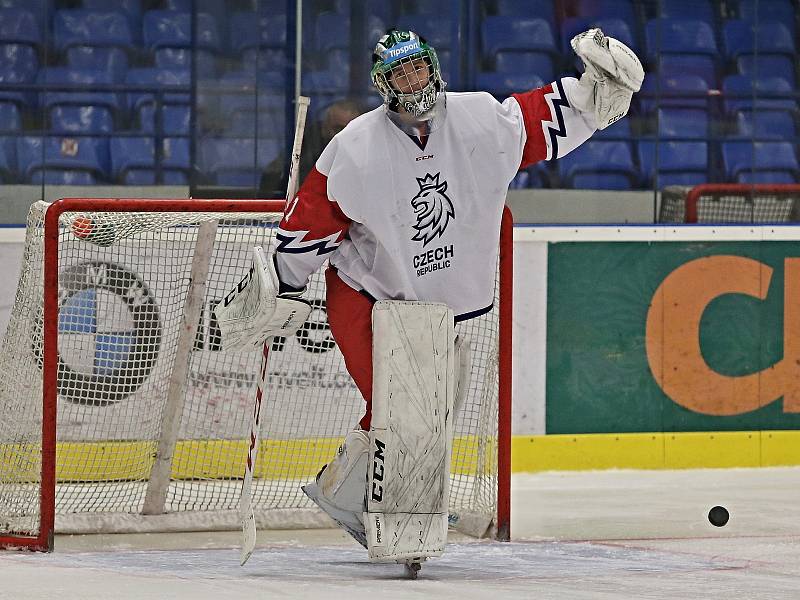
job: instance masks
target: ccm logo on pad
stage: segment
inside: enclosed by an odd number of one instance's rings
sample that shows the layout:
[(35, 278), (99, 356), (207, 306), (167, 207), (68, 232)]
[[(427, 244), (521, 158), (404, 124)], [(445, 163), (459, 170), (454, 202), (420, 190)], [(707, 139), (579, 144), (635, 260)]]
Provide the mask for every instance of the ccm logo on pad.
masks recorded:
[(384, 457), (385, 444), (378, 439), (374, 437), (375, 447), (373, 466), (373, 480), (371, 494), (372, 501), (382, 502), (383, 492), (382, 482), (384, 477), (384, 473), (385, 455)]

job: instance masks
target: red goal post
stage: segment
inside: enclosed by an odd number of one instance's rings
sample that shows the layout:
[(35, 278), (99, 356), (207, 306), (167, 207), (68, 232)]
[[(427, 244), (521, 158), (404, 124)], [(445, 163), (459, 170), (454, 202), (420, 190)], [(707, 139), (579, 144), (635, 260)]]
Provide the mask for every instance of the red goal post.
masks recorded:
[[(14, 355), (5, 366), (26, 384), (0, 380), (0, 410), (19, 416), (15, 424), (0, 426), (0, 547), (53, 550), (53, 532), (142, 531), (237, 528), (235, 512), (246, 453), (246, 434), (258, 356), (232, 359), (217, 351), (211, 307), (249, 268), (251, 246), (267, 243), (283, 211), (284, 200), (62, 199), (52, 204), (36, 203), (29, 216), (23, 271), (3, 348)], [(254, 497), (260, 527), (321, 526), (317, 516), (293, 520), (290, 514), (314, 511), (296, 485), (326, 462), (362, 407), (354, 387), (343, 382), (343, 364), (324, 323), (324, 292), (314, 288), (308, 286), (321, 316), (305, 325), (296, 339), (279, 341), (285, 361), (270, 371)], [(451, 489), (451, 518), (468, 523), (488, 514), (496, 539), (510, 539), (511, 335), (513, 220), (506, 208), (501, 232), (495, 307), (488, 315), (464, 323), (476, 356), (468, 399), (456, 422)], [(301, 360), (310, 365), (301, 384), (290, 369)], [(110, 326), (100, 309), (117, 310), (117, 324)], [(111, 237), (91, 240), (93, 222)], [(139, 410), (131, 408), (131, 398), (152, 402)], [(159, 461), (168, 455), (169, 461), (157, 476)], [(219, 382), (234, 370), (238, 380)], [(67, 527), (56, 527), (56, 515)]]
[(800, 184), (747, 184), (725, 183), (721, 184), (707, 183), (688, 188), (681, 186), (668, 186), (662, 191), (658, 222), (709, 223), (775, 223), (800, 221)]

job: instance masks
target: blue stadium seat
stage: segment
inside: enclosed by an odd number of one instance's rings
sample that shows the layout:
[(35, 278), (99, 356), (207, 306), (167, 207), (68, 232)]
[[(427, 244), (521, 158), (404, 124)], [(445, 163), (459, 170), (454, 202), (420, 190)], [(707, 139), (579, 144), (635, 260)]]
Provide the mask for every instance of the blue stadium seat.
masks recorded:
[(759, 21), (763, 22), (772, 20), (783, 23), (790, 29), (793, 36), (795, 32), (796, 9), (792, 0), (740, 0), (738, 4), (738, 14), (741, 19), (752, 21)]
[(138, 45), (141, 40), (141, 22), (143, 9), (142, 6), (143, 0), (82, 0), (82, 8), (94, 11), (110, 11), (123, 14), (127, 18), (133, 39), (134, 43)]
[(530, 175), (528, 183), (528, 188), (541, 188), (550, 187), (551, 177), (546, 166), (542, 163), (530, 166), (526, 170)]
[(346, 93), (349, 87), (349, 73), (344, 69), (333, 68), (329, 70), (309, 71), (305, 72), (302, 77), (302, 89), (312, 94), (328, 93), (335, 94), (341, 94)]
[(631, 31), (636, 31), (638, 21), (634, 2), (631, 0), (577, 0), (575, 15), (594, 19), (603, 18), (616, 18), (625, 21), (628, 25)]
[(216, 52), (220, 50), (219, 32), (214, 17), (209, 14), (202, 12), (196, 15), (196, 33), (192, 37), (191, 22), (191, 14), (187, 12), (178, 12), (166, 10), (152, 10), (144, 13), (143, 24), (143, 41), (146, 49), (170, 48), (188, 48), (195, 47)]
[(569, 182), (570, 187), (577, 189), (616, 190), (630, 190), (635, 188), (637, 184), (627, 175), (623, 173), (607, 172), (579, 172), (572, 177)]
[(657, 112), (658, 128), (658, 136), (663, 139), (679, 138), (688, 139), (706, 139), (708, 135), (709, 119), (707, 110), (686, 108), (659, 108)]
[(319, 94), (309, 93), (310, 103), (308, 118), (310, 120), (318, 120), (325, 109), (335, 102), (346, 99), (348, 95), (344, 93), (337, 94), (325, 93), (317, 93)]
[(259, 14), (251, 12), (237, 12), (230, 18), (230, 30), (231, 48), (234, 53), (239, 53), (252, 48), (284, 48), (286, 44), (286, 14), (272, 15)]
[(703, 21), (687, 19), (657, 18), (649, 20), (645, 28), (645, 45), (647, 60), (658, 65), (659, 72), (669, 76), (676, 73), (699, 75), (705, 79), (710, 88), (717, 88), (717, 43), (710, 25)]
[(735, 179), (735, 183), (752, 184), (794, 184), (798, 182), (798, 176), (790, 171), (741, 171)]
[[(241, 54), (241, 69), (247, 71), (274, 72), (280, 72), (281, 76), (281, 85), (284, 85), (286, 67), (289, 61), (286, 52), (282, 49), (260, 48), (254, 47), (243, 50)], [(348, 69), (351, 61), (347, 60)]]
[(486, 58), (490, 58), (497, 52), (502, 50), (537, 51), (551, 54), (558, 53), (552, 28), (546, 20), (537, 18), (521, 19), (515, 17), (489, 16), (484, 19), (482, 26), (482, 55)]
[(53, 133), (64, 134), (83, 132), (88, 133), (108, 133), (114, 131), (114, 118), (109, 108), (97, 106), (54, 106), (49, 112), (49, 118), (50, 128)]
[(280, 144), (273, 140), (260, 140), (257, 145), (253, 139), (219, 138), (207, 138), (200, 141), (200, 162), (202, 172), (208, 176), (214, 184), (235, 187), (258, 187), (261, 173), (266, 165), (279, 156), (280, 152)]
[(658, 142), (658, 165), (655, 164), (656, 156), (656, 142), (644, 141), (638, 143), (639, 164), (644, 179), (643, 184), (648, 187), (654, 185), (656, 170), (658, 171), (658, 185), (662, 187), (669, 185), (693, 185), (709, 180), (708, 169), (709, 165), (708, 150), (708, 142), (686, 142), (668, 141)]
[(634, 36), (633, 31), (624, 19), (613, 18), (574, 17), (563, 21), (561, 25), (561, 34), (562, 52), (569, 55), (572, 51), (570, 43), (571, 39), (576, 35), (594, 27), (599, 27), (607, 35), (615, 38), (624, 43), (636, 52), (639, 50), (637, 41)]
[(633, 138), (630, 122), (631, 124), (631, 119), (621, 119), (602, 130), (597, 130), (592, 136), (592, 141), (597, 141), (601, 140), (608, 141), (631, 141)]
[(153, 51), (156, 67), (164, 69), (191, 69), (192, 53), (197, 52), (197, 67), (199, 72), (206, 74), (216, 74), (216, 56), (220, 50), (220, 39), (215, 18), (208, 13), (197, 13), (196, 18), (196, 34), (192, 37), (192, 15), (187, 12), (178, 12), (166, 10), (153, 10), (145, 13), (143, 20), (143, 39), (145, 48)]
[[(78, 171), (90, 174), (93, 181), (105, 179), (108, 168), (108, 142), (107, 138), (35, 136), (25, 136), (17, 139), (17, 155), (19, 174), (27, 181), (34, 181), (37, 172), (54, 170), (52, 177), (60, 176), (56, 172), (65, 171)], [(45, 174), (45, 182), (49, 181)]]
[(324, 52), (334, 49), (348, 49), (350, 45), (350, 16), (333, 12), (323, 12), (316, 16), (315, 24), (314, 47), (319, 51)]
[(773, 21), (756, 23), (743, 20), (729, 20), (724, 24), (723, 37), (727, 58), (734, 60), (743, 55), (757, 54), (762, 55), (783, 55), (793, 58), (796, 51), (794, 40), (791, 32), (788, 26), (782, 23)]
[[(373, 0), (370, 2), (363, 6), (368, 20), (377, 19), (385, 23), (387, 23), (394, 20), (394, 8), (397, 3), (391, 0)], [(374, 44), (378, 38), (374, 36), (372, 43)], [(386, 27), (384, 27), (382, 32), (386, 33)]]
[(54, 16), (53, 35), (55, 47), (60, 53), (73, 46), (113, 47), (126, 48), (131, 46), (133, 38), (128, 20), (122, 13), (112, 12), (98, 12), (81, 9), (58, 10)]
[(716, 58), (711, 56), (684, 54), (664, 54), (659, 57), (658, 64), (658, 68), (659, 74), (665, 77), (671, 77), (693, 75), (700, 77), (706, 82), (706, 86), (710, 89), (717, 89), (717, 73)]
[(418, 14), (431, 15), (437, 14), (442, 15), (449, 16), (451, 7), (449, 2), (443, 2), (440, 0), (415, 0), (414, 13)]
[(640, 93), (634, 96), (634, 101), (638, 100), (642, 113), (648, 114), (660, 106), (711, 109), (708, 84), (702, 77), (695, 75), (675, 74), (671, 75), (657, 74), (646, 74)]
[(452, 23), (452, 19), (438, 15), (400, 15), (397, 20), (397, 26), (401, 29), (406, 29), (413, 30), (421, 36), (439, 52), (441, 50), (448, 50), (452, 48), (452, 34), (453, 28)]
[(527, 18), (534, 17), (544, 19), (554, 27), (556, 23), (555, 13), (554, 0), (497, 0), (496, 9), (497, 14), (503, 16), (510, 16)]
[(34, 15), (28, 10), (20, 8), (0, 8), (0, 44), (20, 44), (29, 45), (35, 47), (40, 47), (43, 42), (39, 25)]
[(111, 48), (87, 46), (73, 46), (66, 51), (67, 66), (74, 69), (88, 69), (104, 71), (109, 74), (113, 82), (123, 82), (128, 66), (128, 57), (126, 51), (120, 48)]
[[(110, 142), (111, 174), (114, 181), (127, 185), (152, 185), (156, 183), (157, 175), (154, 138), (148, 137), (114, 137)], [(188, 139), (167, 138), (162, 141), (162, 183), (168, 185), (187, 185), (189, 181), (190, 163)]]
[(23, 9), (31, 13), (35, 18), (38, 24), (40, 32), (44, 33), (48, 28), (49, 23), (46, 23), (46, 17), (48, 18), (54, 13), (54, 8), (55, 0), (0, 0), (0, 8), (6, 9), (9, 8)]
[(53, 87), (53, 91), (42, 92), (40, 96), (40, 106), (46, 110), (59, 105), (84, 106), (103, 106), (115, 112), (120, 108), (121, 103), (117, 94), (112, 92), (88, 91), (64, 91), (56, 89), (57, 85), (72, 86), (78, 86), (86, 90), (91, 90), (94, 86), (111, 85), (115, 82), (108, 73), (102, 71), (89, 69), (73, 69), (62, 67), (45, 67), (38, 72), (37, 81), (41, 84)]
[[(29, 45), (11, 44), (0, 44), (0, 84), (23, 84), (32, 83), (36, 79), (39, 67), (39, 63), (36, 49)], [(31, 106), (35, 104), (35, 92), (28, 92), (9, 90), (0, 90), (0, 99), (14, 102), (21, 106)]]
[(5, 132), (14, 131), (18, 131), (22, 129), (22, 121), (19, 108), (16, 103), (5, 101), (0, 101), (0, 131)]
[[(500, 51), (496, 53), (494, 62), (495, 66), (494, 72), (514, 76), (520, 76), (535, 75), (548, 82), (552, 81), (553, 67), (552, 61), (548, 55), (535, 52)], [(479, 89), (483, 89), (479, 85)]]
[(512, 180), (509, 185), (509, 189), (524, 189), (529, 187), (530, 181), (530, 174), (527, 170), (523, 170), (518, 172)]
[[(192, 58), (195, 51), (184, 48), (160, 48), (154, 51), (154, 60), (156, 68), (165, 69), (192, 69)], [(217, 72), (217, 58), (213, 53), (203, 50), (197, 50), (197, 72), (205, 76), (215, 76)]]
[(741, 55), (736, 61), (737, 70), (739, 74), (762, 77), (776, 77), (784, 79), (794, 87), (797, 81), (795, 64), (797, 59), (782, 55), (769, 55), (751, 54), (749, 55)]
[(659, 17), (684, 18), (688, 15), (693, 19), (704, 21), (714, 28), (717, 20), (717, 14), (714, 6), (710, 0), (660, 0), (659, 5)]
[(595, 189), (632, 189), (637, 183), (637, 172), (633, 162), (630, 144), (626, 142), (600, 141), (589, 141), (558, 160), (558, 166), (563, 184), (572, 187), (580, 186), (585, 187), (589, 186)]
[(437, 51), (437, 54), (443, 79), (448, 83), (452, 82), (451, 76), (454, 72), (452, 69), (452, 60), (453, 52), (449, 50)]
[(793, 141), (797, 135), (795, 120), (788, 112), (780, 111), (761, 110), (757, 111), (736, 111), (737, 134), (742, 137)]
[[(269, 73), (257, 73), (242, 71), (235, 71), (224, 74), (220, 79), (220, 83), (227, 91), (220, 93), (219, 98), (220, 112), (224, 114), (232, 114), (236, 112), (248, 112), (263, 111), (276, 112), (285, 110), (286, 98), (284, 94), (284, 88), (276, 88), (281, 92), (276, 95), (274, 87), (265, 84), (268, 80)], [(258, 88), (258, 95), (255, 94)]]
[(742, 173), (753, 172), (785, 173), (796, 179), (800, 169), (793, 144), (788, 142), (761, 142), (739, 141), (726, 141), (721, 144), (721, 152), (726, 175), (731, 181), (738, 181)]
[(36, 170), (32, 172), (28, 183), (39, 185), (43, 184), (48, 185), (63, 185), (86, 186), (97, 185), (98, 179), (94, 173), (80, 170), (50, 168), (50, 167)]
[[(510, 77), (514, 79), (535, 77), (547, 82), (553, 81), (555, 76), (553, 61), (549, 55), (535, 52), (500, 51), (495, 55), (495, 81), (500, 82)], [(482, 85), (478, 85), (478, 89), (485, 89)]]
[(240, 137), (256, 136), (263, 139), (268, 139), (283, 140), (284, 130), (282, 125), (283, 121), (278, 114), (260, 111), (256, 112), (234, 112), (226, 122), (226, 126), (224, 132), (224, 136), (235, 137)]
[[(191, 128), (191, 110), (189, 105), (171, 105), (167, 104), (162, 107), (161, 120), (162, 118), (162, 135), (172, 136), (181, 135), (189, 135)], [(154, 104), (146, 104), (141, 106), (137, 114), (139, 127), (137, 128), (142, 132), (150, 134), (154, 134), (156, 130), (156, 110)]]
[(16, 151), (16, 138), (12, 137), (0, 137), (0, 181), (7, 183), (13, 183), (16, 179), (17, 166)]
[[(190, 104), (190, 92), (166, 92), (169, 88), (180, 87), (189, 87), (191, 80), (191, 72), (185, 69), (177, 70), (147, 68), (129, 70), (126, 77), (126, 83), (131, 85), (146, 86), (164, 91), (162, 98), (163, 104)], [(128, 108), (133, 111), (138, 111), (141, 106), (154, 103), (156, 99), (152, 93), (144, 92), (129, 92), (128, 97)]]
[(726, 112), (733, 114), (739, 110), (782, 110), (793, 112), (797, 110), (797, 103), (792, 97), (794, 90), (789, 82), (781, 78), (773, 77), (762, 77), (754, 78), (744, 75), (729, 75), (723, 81), (723, 102)]
[(516, 92), (525, 92), (545, 85), (544, 80), (535, 74), (528, 74), (524, 71), (520, 71), (521, 74), (486, 72), (477, 74), (477, 87), (482, 90), (486, 91), (498, 98), (502, 99)]
[[(286, 0), (258, 0), (255, 2), (248, 2), (249, 6), (255, 4), (255, 9), (262, 14), (272, 16), (279, 15), (285, 17), (287, 7)], [(339, 12), (346, 12), (344, 11), (336, 10)], [(375, 4), (379, 4), (379, 2), (375, 2)]]
[(649, 61), (655, 62), (659, 55), (668, 54), (697, 55), (715, 58), (718, 53), (714, 32), (711, 26), (704, 21), (692, 19), (664, 18), (655, 18), (647, 22), (645, 29), (646, 54)]

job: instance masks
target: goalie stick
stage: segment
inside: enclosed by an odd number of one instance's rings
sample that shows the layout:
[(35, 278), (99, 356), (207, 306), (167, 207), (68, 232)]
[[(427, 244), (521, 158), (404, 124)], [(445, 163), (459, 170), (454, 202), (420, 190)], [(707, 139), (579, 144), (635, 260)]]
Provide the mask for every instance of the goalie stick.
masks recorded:
[[(257, 458), (260, 429), (260, 420), (262, 401), (265, 387), (269, 348), (272, 342), (272, 338), (268, 338), (264, 341), (257, 388), (251, 420), (248, 454), (245, 468), (239, 506), (239, 513), (242, 529), (242, 535), (240, 555), (240, 562), (242, 566), (247, 562), (254, 550), (256, 542), (256, 529), (255, 518), (252, 506), (252, 483), (254, 470)], [(299, 163), (307, 111), (310, 101), (308, 97), (299, 96), (297, 102), (296, 123), (291, 158), (289, 180), (287, 187), (286, 202), (286, 208), (297, 193), (299, 177)]]

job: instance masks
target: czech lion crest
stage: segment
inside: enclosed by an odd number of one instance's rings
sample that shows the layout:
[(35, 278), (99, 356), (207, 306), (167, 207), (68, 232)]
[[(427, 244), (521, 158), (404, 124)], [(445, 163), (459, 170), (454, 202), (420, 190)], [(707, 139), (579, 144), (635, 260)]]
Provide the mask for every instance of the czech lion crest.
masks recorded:
[(414, 210), (417, 222), (413, 227), (416, 231), (411, 240), (423, 242), (423, 246), (427, 245), (433, 239), (443, 234), (451, 218), (455, 220), (455, 212), (451, 201), (446, 194), (447, 186), (447, 181), (440, 182), (440, 172), (435, 175), (426, 174), (424, 178), (415, 178), (420, 187), (419, 192), (412, 198), (411, 203)]

